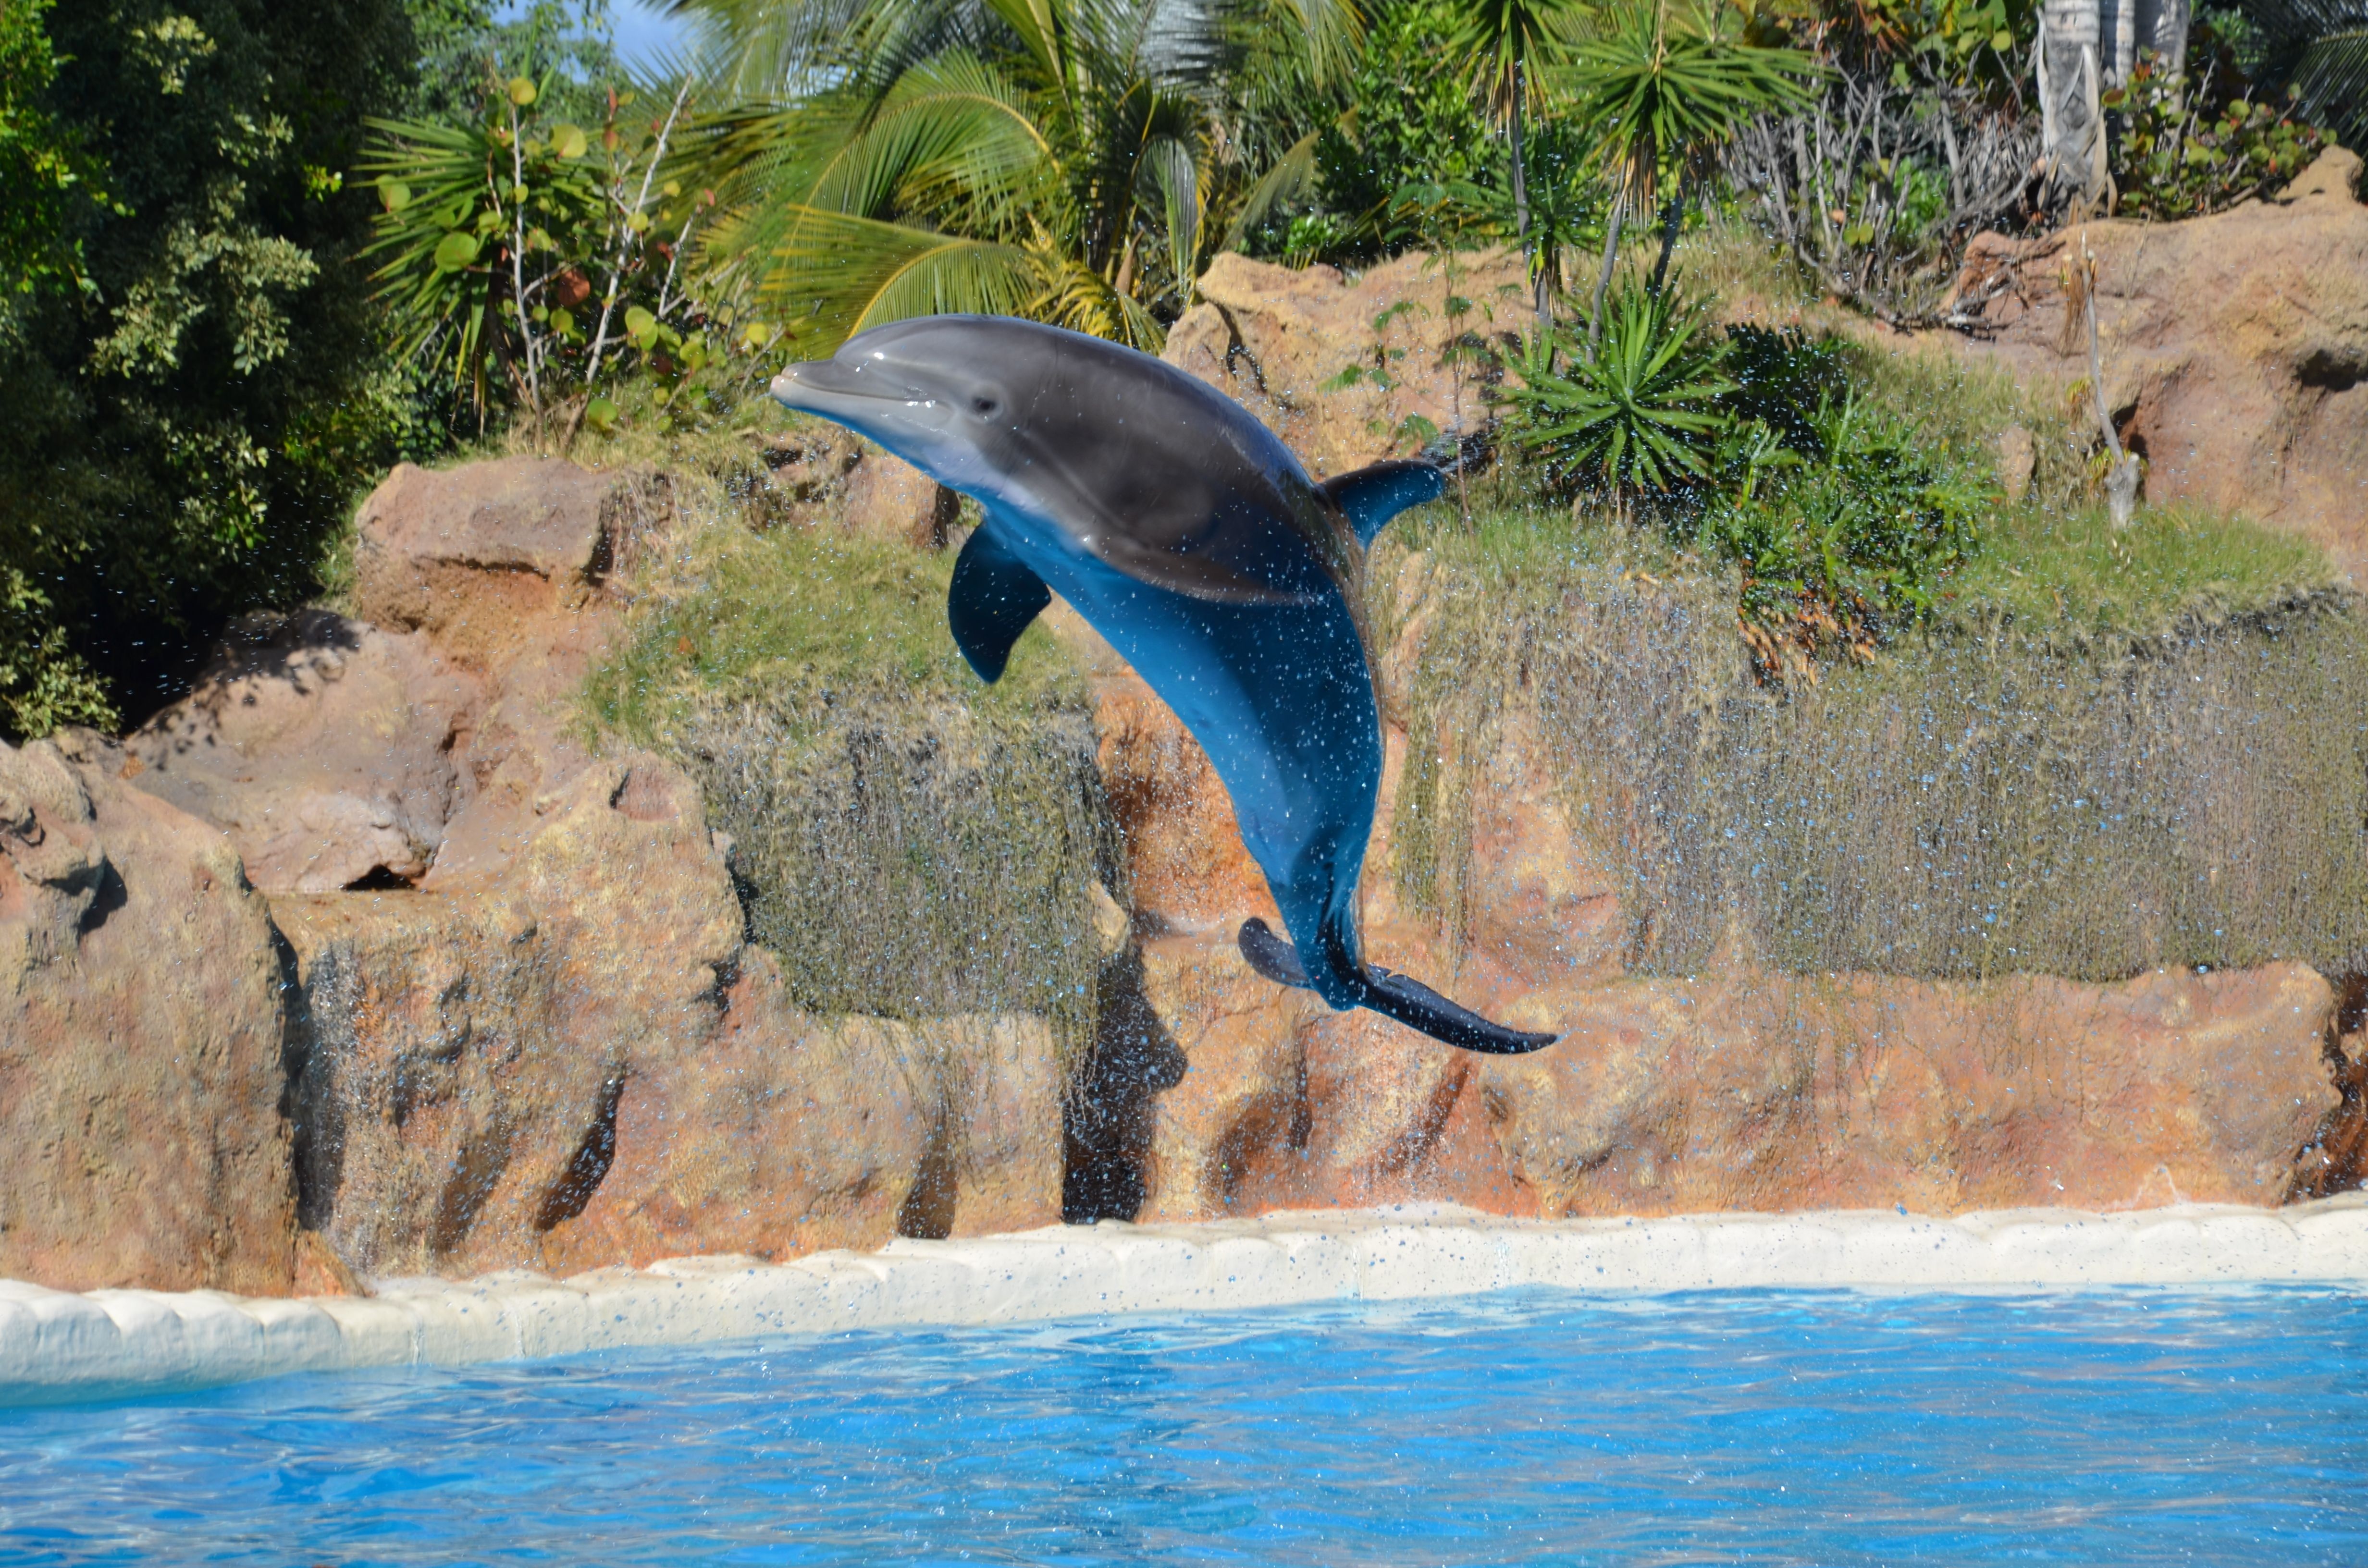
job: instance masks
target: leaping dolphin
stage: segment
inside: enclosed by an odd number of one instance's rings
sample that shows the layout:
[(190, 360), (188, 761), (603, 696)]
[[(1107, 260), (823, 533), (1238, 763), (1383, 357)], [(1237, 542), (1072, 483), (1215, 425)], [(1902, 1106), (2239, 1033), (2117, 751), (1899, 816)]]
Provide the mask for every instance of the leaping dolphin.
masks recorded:
[(1245, 959), (1271, 981), (1313, 989), (1336, 1010), (1366, 1006), (1455, 1047), (1497, 1054), (1535, 1051), (1556, 1039), (1494, 1024), (1411, 979), (1363, 962), (1353, 907), (1383, 764), (1378, 711), (1357, 592), (1365, 546), (1393, 515), (1441, 493), (1441, 473), (1425, 462), (1386, 462), (1317, 484), (1272, 433), (1217, 391), (1147, 355), (1080, 334), (1009, 318), (943, 314), (873, 328), (848, 340), (831, 359), (791, 364), (770, 387), (780, 403), (848, 426), (981, 505), (985, 518), (959, 555), (948, 597), (951, 630), (968, 663), (989, 684), (1000, 677), (1014, 642), (1056, 592), (1121, 652), (1200, 741), (1229, 792), (1247, 847), (1260, 865), (1295, 946), (1253, 917), (1237, 936)]

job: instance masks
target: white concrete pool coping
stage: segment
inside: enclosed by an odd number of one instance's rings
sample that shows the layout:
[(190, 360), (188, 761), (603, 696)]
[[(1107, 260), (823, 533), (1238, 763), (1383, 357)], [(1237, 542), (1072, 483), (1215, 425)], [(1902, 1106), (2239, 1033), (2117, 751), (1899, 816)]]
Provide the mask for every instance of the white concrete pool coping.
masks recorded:
[(295, 1371), (466, 1363), (862, 1328), (972, 1324), (1445, 1297), (1528, 1287), (1626, 1295), (1767, 1288), (1861, 1288), (1938, 1290), (2304, 1282), (2368, 1286), (2368, 1193), (2279, 1209), (2192, 1205), (2105, 1215), (2062, 1210), (1998, 1210), (1937, 1220), (1887, 1210), (1542, 1221), (1502, 1219), (1452, 1206), (1290, 1212), (1197, 1225), (1080, 1225), (950, 1241), (896, 1241), (874, 1253), (825, 1252), (778, 1265), (749, 1257), (695, 1256), (556, 1279), (518, 1270), (463, 1280), (381, 1279), (370, 1297), (250, 1299), (222, 1293), (112, 1290), (76, 1293), (0, 1280), (0, 1405), (218, 1384)]

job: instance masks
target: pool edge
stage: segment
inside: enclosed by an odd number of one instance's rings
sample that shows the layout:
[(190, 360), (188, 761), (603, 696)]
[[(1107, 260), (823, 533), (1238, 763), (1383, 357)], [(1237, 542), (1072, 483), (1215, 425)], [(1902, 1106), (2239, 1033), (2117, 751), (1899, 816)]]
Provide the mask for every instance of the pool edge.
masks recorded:
[(829, 1252), (777, 1265), (753, 1258), (686, 1257), (555, 1279), (518, 1270), (465, 1280), (383, 1280), (370, 1298), (252, 1299), (211, 1291), (62, 1291), (0, 1279), (0, 1406), (226, 1383), (296, 1371), (479, 1362), (850, 1328), (965, 1324), (1463, 1295), (1533, 1285), (1617, 1295), (1725, 1289), (1860, 1287), (1934, 1290), (2368, 1281), (2368, 1193), (2277, 1209), (2190, 1205), (2112, 1214), (2021, 1209), (1933, 1219), (1893, 1210), (1714, 1214), (1549, 1221), (1506, 1220), (1449, 1206), (1292, 1212), (1192, 1225), (1098, 1224), (937, 1242), (896, 1241), (874, 1253)]

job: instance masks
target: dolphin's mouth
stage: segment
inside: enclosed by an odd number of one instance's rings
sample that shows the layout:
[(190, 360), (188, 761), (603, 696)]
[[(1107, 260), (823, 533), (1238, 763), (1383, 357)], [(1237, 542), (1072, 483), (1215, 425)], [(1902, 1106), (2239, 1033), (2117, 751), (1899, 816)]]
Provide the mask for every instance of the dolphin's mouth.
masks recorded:
[(789, 364), (770, 383), (771, 395), (788, 406), (825, 415), (853, 404), (921, 402), (920, 392), (880, 368), (834, 358)]

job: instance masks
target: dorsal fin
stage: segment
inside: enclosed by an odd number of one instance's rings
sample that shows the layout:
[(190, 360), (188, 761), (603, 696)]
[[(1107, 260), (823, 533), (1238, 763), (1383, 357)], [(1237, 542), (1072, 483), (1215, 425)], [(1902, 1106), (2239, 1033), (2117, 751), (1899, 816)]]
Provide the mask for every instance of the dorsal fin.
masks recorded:
[(1436, 499), (1444, 491), (1444, 476), (1435, 465), (1418, 460), (1394, 460), (1375, 464), (1324, 482), (1318, 488), (1348, 517), (1360, 542), (1369, 545), (1383, 525), (1404, 509)]
[(948, 608), (950, 630), (967, 662), (985, 683), (995, 684), (1005, 671), (1013, 644), (1052, 599), (1052, 594), (1036, 574), (995, 538), (991, 522), (974, 530), (957, 560), (949, 591)]

